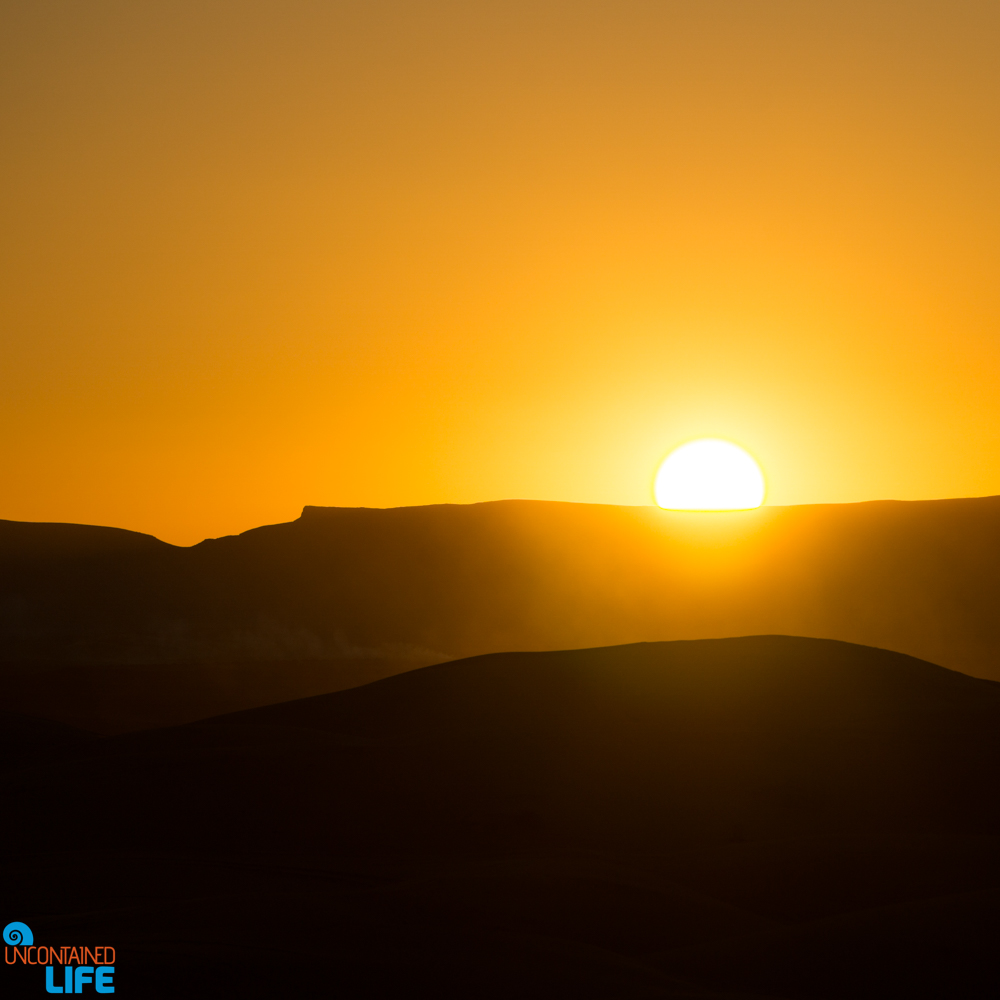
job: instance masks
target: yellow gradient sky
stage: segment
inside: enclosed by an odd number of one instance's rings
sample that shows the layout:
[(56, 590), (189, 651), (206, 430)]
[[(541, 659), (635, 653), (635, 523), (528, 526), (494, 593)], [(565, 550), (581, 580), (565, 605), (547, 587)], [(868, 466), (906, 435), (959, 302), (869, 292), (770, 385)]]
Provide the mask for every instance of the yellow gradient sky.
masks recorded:
[(749, 449), (766, 469), (771, 504), (1000, 494), (1000, 4), (993, 2), (505, 1), (501, 2), (10, 0), (0, 5), (0, 359), (3, 374), (0, 518), (114, 523), (182, 543), (297, 516), (302, 504), (387, 506), (519, 497), (647, 505), (656, 464), (674, 446), (695, 436), (727, 437)]

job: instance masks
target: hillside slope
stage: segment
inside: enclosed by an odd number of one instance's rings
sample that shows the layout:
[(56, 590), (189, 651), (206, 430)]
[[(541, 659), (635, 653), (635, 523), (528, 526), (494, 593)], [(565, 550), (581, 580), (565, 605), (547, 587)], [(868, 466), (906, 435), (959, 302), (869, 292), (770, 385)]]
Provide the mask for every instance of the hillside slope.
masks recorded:
[(499, 654), (424, 668), (356, 689), (208, 720), (199, 724), (63, 746), (58, 756), (6, 768), (2, 871), (8, 905), (44, 940), (102, 940), (118, 948), (118, 986), (142, 996), (174, 996), (195, 984), (204, 996), (263, 996), (330, 991), (350, 997), (647, 997), (766, 996), (781, 998), (985, 997), (1000, 987), (994, 955), (1000, 924), (1000, 687), (895, 653), (821, 640), (762, 636), (548, 653)]

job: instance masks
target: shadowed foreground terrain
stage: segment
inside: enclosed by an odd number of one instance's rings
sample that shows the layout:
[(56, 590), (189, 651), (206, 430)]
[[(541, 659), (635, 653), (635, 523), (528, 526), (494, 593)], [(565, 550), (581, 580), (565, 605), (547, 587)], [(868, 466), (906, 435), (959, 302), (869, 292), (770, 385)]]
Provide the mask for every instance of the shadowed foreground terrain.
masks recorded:
[[(758, 636), (542, 653), (495, 654), (427, 667), (347, 691), (221, 716), (195, 724), (101, 738), (13, 715), (0, 718), (5, 734), (4, 917), (28, 922), (38, 943), (84, 942), (115, 945), (119, 996), (580, 997), (965, 998), (995, 996), (1000, 985), (995, 959), (1000, 917), (1000, 687), (896, 653), (827, 640)], [(42, 993), (41, 971), (5, 967), (5, 996)]]

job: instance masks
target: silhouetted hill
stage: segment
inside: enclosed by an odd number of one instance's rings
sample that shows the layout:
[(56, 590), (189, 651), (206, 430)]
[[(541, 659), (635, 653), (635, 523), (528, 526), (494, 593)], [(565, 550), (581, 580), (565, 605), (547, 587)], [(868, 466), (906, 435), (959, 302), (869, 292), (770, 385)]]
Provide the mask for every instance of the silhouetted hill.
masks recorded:
[[(93, 527), (0, 522), (0, 657), (9, 664), (175, 664), (210, 663), (369, 661), (369, 678), (446, 659), (508, 649), (570, 648), (640, 641), (763, 633), (814, 635), (895, 649), (977, 675), (1000, 677), (1000, 497), (981, 499), (771, 508), (724, 514), (682, 514), (647, 508), (522, 501), (385, 509), (306, 507), (300, 519), (181, 549), (135, 533)], [(305, 667), (287, 695), (312, 693), (313, 667)], [(22, 685), (17, 709), (42, 712), (42, 703)], [(327, 691), (357, 681), (348, 662), (342, 683), (329, 672)], [(229, 675), (224, 671), (205, 683), (219, 691)], [(212, 701), (204, 693), (192, 690), (190, 704)], [(244, 706), (235, 686), (229, 707)]]
[(118, 948), (118, 986), (134, 995), (268, 996), (325, 993), (354, 997), (593, 997), (764, 996), (784, 998), (986, 997), (1000, 986), (994, 955), (1000, 917), (1000, 687), (893, 652), (822, 640), (761, 636), (557, 652), (496, 654), (420, 669), (347, 691), (224, 716), (188, 726), (110, 737), (5, 772), (4, 877), (6, 903), (44, 939), (101, 939)]

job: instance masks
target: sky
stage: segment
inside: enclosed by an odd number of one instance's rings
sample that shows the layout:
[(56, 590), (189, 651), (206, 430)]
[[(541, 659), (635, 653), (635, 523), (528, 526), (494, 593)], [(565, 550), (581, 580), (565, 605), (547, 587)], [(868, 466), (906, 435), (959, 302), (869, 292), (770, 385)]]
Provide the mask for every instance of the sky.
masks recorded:
[(1000, 494), (1000, 6), (994, 2), (670, 0), (450, 2), (0, 0), (0, 518), (116, 524), (182, 544), (296, 517), (303, 505), (385, 506), (523, 498), (649, 505), (656, 466), (672, 448), (695, 437), (722, 437), (746, 447), (765, 470), (770, 505)]

